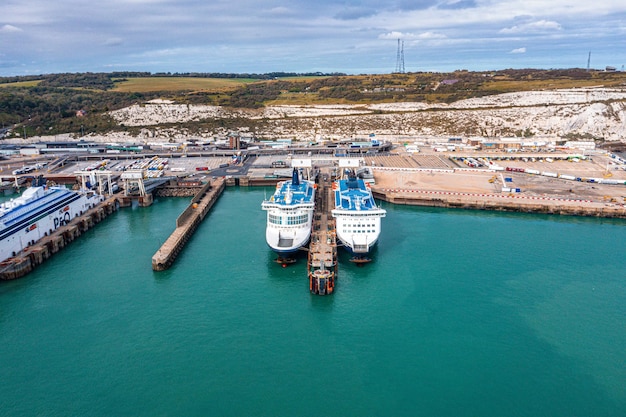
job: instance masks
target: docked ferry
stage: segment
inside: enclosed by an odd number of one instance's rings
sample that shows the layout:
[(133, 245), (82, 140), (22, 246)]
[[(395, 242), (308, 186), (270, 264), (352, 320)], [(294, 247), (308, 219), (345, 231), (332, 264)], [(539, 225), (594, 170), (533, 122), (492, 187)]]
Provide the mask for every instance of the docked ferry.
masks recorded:
[(294, 167), (291, 180), (279, 182), (273, 195), (262, 203), (262, 209), (267, 211), (266, 241), (272, 250), (282, 256), (292, 254), (307, 244), (310, 238), (316, 187), (314, 182), (302, 179), (299, 171)]
[(64, 187), (47, 187), (43, 178), (34, 178), (32, 185), (23, 192), (21, 196), (0, 204), (0, 262), (14, 256), (21, 251), (70, 221), (103, 201), (104, 197), (91, 191), (85, 192), (72, 191)]
[(336, 181), (333, 185), (335, 200), (335, 207), (332, 211), (332, 215), (336, 220), (337, 237), (346, 248), (357, 256), (366, 256), (377, 242), (381, 229), (381, 218), (386, 216), (386, 210), (377, 206), (372, 194), (369, 184), (350, 171), (347, 178)]

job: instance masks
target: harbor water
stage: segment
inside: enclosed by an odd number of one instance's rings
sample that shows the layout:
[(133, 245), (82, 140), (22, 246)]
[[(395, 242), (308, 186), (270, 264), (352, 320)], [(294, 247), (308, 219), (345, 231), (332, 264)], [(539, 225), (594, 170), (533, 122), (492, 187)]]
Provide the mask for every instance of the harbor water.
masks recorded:
[(227, 189), (169, 271), (152, 272), (151, 257), (168, 236), (189, 199), (160, 198), (150, 208), (122, 208), (23, 279), (0, 283), (0, 353), (2, 373), (0, 416), (445, 416), (455, 417), (550, 416), (620, 416), (626, 413), (624, 352), (626, 348), (626, 258), (623, 254), (626, 221), (382, 205), (388, 211), (372, 263), (359, 267), (349, 262), (349, 256), (340, 250), (338, 281), (333, 295), (323, 297), (309, 294), (305, 257), (283, 269), (265, 243), (265, 215), (260, 206), (267, 189)]

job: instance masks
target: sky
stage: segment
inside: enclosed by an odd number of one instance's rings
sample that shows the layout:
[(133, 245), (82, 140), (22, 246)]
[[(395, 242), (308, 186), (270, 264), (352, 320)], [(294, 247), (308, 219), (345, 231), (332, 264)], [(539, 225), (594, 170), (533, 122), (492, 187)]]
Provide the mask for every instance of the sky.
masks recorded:
[(348, 0), (340, 1), (316, 0), (1, 0), (0, 5), (0, 76), (25, 75), (70, 72), (110, 72), (115, 71), (261, 73), (276, 72), (338, 72), (350, 74), (382, 74), (396, 72), (403, 59), (405, 72), (470, 70), (485, 71), (512, 68), (587, 68), (603, 69), (609, 65), (621, 71), (626, 62), (626, 1), (618, 0)]

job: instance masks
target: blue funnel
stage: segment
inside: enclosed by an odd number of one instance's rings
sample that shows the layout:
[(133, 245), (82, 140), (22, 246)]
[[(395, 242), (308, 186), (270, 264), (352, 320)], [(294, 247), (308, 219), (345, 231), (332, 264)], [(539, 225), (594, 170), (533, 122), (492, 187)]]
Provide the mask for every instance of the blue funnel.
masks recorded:
[(299, 175), (297, 170), (298, 169), (294, 168), (292, 174), (292, 185), (294, 186), (298, 186), (300, 183)]

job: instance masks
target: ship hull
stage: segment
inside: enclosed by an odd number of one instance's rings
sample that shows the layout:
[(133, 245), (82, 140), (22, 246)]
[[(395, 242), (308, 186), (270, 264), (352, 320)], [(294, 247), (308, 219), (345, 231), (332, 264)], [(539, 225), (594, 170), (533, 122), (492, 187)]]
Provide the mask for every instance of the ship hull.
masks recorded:
[(308, 244), (310, 239), (310, 226), (308, 229), (296, 231), (291, 237), (288, 232), (278, 232), (270, 227), (266, 231), (266, 241), (269, 247), (275, 252), (280, 255), (290, 255), (295, 253)]
[(22, 205), (17, 205), (12, 208), (4, 210), (0, 221), (0, 261), (3, 261), (17, 254), (29, 246), (33, 245), (44, 237), (49, 235), (55, 230), (67, 224), (73, 219), (102, 202), (103, 198), (93, 193), (87, 194), (76, 192), (60, 187), (52, 187), (48, 189), (40, 186), (41, 190), (37, 192), (38, 197)]
[(336, 221), (337, 237), (343, 247), (351, 253), (355, 255), (367, 255), (377, 245), (381, 228), (381, 223), (380, 218), (385, 215), (384, 209), (377, 213), (370, 212), (367, 216), (357, 216), (351, 215), (344, 217), (342, 212), (338, 210), (333, 210), (333, 215)]

